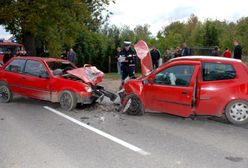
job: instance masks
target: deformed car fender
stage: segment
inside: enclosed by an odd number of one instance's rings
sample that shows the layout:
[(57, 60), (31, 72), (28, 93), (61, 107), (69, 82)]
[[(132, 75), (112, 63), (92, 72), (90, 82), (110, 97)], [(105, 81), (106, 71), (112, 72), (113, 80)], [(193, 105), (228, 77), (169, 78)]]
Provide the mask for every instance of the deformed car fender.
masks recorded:
[(130, 80), (126, 83), (125, 83), (123, 87), (124, 91), (124, 95), (123, 97), (124, 99), (130, 95), (131, 94), (133, 94), (140, 98), (141, 101), (144, 105), (144, 96), (143, 92), (144, 88), (143, 90), (144, 84), (143, 86), (142, 80), (137, 80), (137, 79), (135, 80)]

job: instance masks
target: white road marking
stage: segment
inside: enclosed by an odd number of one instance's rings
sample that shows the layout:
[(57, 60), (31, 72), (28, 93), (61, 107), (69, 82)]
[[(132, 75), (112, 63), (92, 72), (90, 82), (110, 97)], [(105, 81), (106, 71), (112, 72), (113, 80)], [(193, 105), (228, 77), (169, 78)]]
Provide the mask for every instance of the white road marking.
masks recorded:
[(60, 112), (57, 110), (47, 106), (42, 106), (46, 109), (54, 113), (71, 121), (79, 125), (100, 135), (108, 139), (125, 147), (142, 155), (149, 155), (151, 154), (143, 150), (142, 149), (135, 146), (120, 139), (111, 135), (100, 130), (88, 125), (73, 118)]

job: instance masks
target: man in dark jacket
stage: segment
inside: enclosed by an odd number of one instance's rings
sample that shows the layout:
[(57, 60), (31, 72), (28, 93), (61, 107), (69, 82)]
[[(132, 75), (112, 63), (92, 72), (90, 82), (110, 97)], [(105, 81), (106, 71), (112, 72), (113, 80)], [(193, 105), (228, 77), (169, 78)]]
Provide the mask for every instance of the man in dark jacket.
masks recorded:
[(219, 48), (217, 47), (215, 47), (211, 54), (213, 56), (219, 56), (220, 55), (219, 50)]
[(120, 55), (118, 59), (118, 60), (121, 64), (122, 80), (122, 85), (124, 81), (128, 76), (130, 77), (134, 77), (135, 73), (136, 56), (136, 54), (135, 50), (131, 48), (131, 42), (127, 41), (124, 41), (124, 43), (125, 47), (121, 50)]
[(240, 59), (241, 61), (242, 57), (242, 47), (240, 45), (238, 40), (234, 40), (234, 47), (235, 45), (234, 50), (234, 58), (236, 59)]
[(11, 50), (8, 49), (5, 53), (3, 58), (3, 62), (4, 64), (10, 60), (13, 56), (11, 53)]
[(159, 60), (161, 55), (158, 49), (154, 47), (153, 48), (150, 52), (152, 60), (153, 66), (154, 69), (158, 68), (159, 64)]
[(69, 52), (67, 57), (69, 61), (75, 64), (77, 64), (77, 56), (73, 49), (74, 48), (70, 48)]
[(187, 43), (183, 43), (182, 45), (182, 49), (181, 54), (183, 56), (189, 56), (190, 55), (190, 51), (186, 44)]

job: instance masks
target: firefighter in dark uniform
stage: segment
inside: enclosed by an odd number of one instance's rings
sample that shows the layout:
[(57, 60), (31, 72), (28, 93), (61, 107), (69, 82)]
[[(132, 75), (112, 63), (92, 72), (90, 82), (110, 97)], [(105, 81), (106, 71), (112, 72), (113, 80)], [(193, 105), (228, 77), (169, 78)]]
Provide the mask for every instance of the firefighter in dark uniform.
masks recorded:
[(124, 81), (129, 75), (130, 78), (134, 77), (135, 73), (136, 58), (136, 54), (135, 50), (131, 48), (131, 42), (127, 41), (124, 41), (124, 44), (125, 46), (120, 53), (118, 60), (121, 64), (122, 81), (122, 85)]

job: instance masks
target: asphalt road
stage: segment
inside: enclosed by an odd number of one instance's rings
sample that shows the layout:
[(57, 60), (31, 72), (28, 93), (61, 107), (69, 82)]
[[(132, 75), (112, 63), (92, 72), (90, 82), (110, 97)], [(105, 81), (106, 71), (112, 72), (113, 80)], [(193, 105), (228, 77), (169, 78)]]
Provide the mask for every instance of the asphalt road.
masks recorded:
[[(248, 168), (248, 125), (240, 127), (228, 124), (223, 119), (209, 119), (206, 117), (201, 117), (196, 120), (186, 119), (181, 118), (164, 114), (157, 114), (147, 113), (142, 117), (129, 116), (124, 114), (120, 114), (114, 110), (115, 106), (110, 103), (106, 102), (92, 106), (83, 107), (79, 107), (72, 112), (65, 112), (59, 108), (59, 105), (30, 99), (17, 97), (12, 103), (4, 104), (0, 104), (0, 168), (98, 168), (186, 168)], [(96, 133), (44, 108), (44, 106), (50, 107), (83, 123), (118, 138), (145, 151), (148, 156), (132, 150)]]

